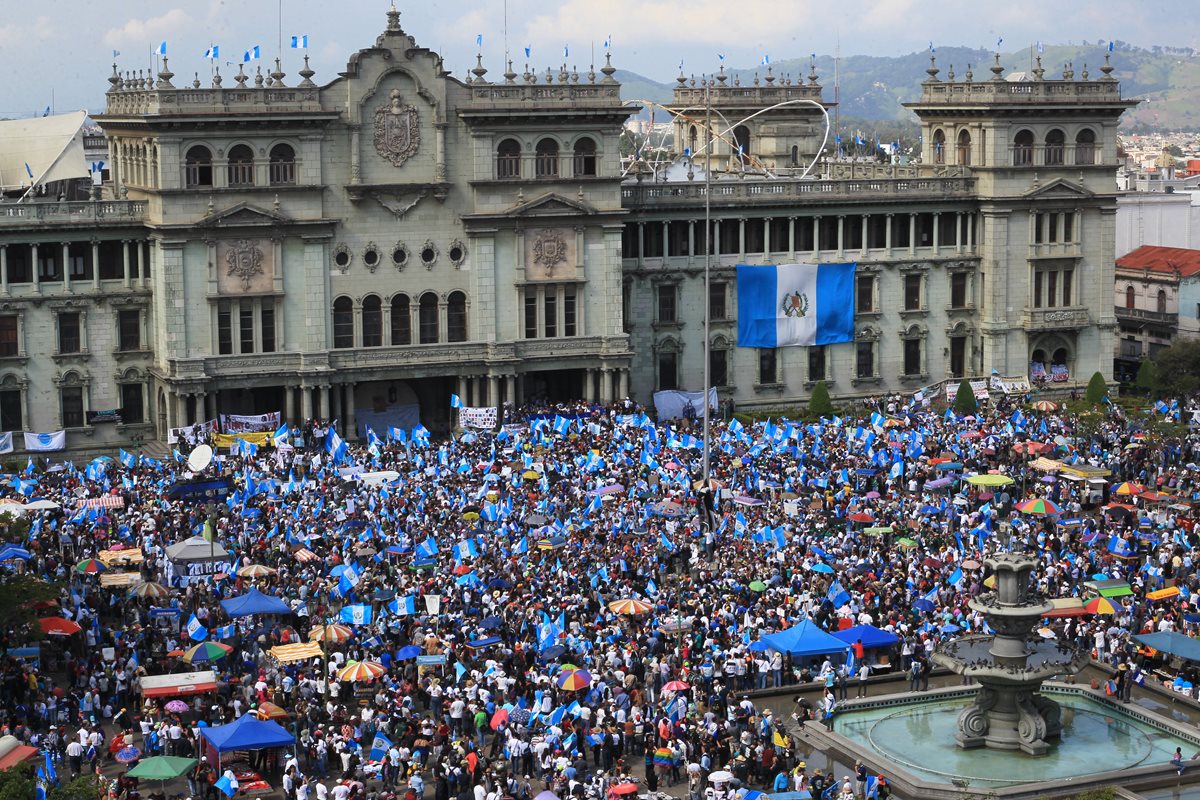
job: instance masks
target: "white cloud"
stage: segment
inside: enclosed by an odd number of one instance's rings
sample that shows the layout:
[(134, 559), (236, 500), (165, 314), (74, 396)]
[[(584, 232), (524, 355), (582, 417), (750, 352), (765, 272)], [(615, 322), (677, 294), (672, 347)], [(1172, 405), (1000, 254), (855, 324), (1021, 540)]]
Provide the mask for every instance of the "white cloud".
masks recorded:
[(174, 8), (159, 16), (142, 19), (134, 18), (127, 20), (121, 27), (108, 30), (104, 36), (105, 43), (111, 47), (132, 47), (141, 44), (154, 44), (175, 34), (189, 29), (194, 22), (191, 16), (181, 8)]
[(56, 32), (53, 21), (50, 17), (40, 16), (28, 23), (12, 23), (0, 25), (0, 47), (16, 47), (27, 46), (32, 42), (46, 41), (54, 36)]

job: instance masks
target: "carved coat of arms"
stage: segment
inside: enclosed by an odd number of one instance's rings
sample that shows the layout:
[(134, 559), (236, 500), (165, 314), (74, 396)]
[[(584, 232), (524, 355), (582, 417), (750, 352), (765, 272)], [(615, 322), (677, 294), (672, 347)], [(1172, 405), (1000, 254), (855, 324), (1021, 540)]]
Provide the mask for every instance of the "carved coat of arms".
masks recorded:
[(392, 89), (389, 103), (381, 106), (376, 110), (374, 118), (374, 142), (377, 152), (396, 167), (401, 167), (409, 158), (417, 153), (420, 143), (419, 113), (414, 106), (403, 104), (400, 90)]
[(784, 315), (788, 317), (806, 317), (809, 307), (809, 301), (806, 293), (802, 293), (798, 291), (793, 293), (784, 295), (781, 310)]
[(262, 251), (257, 242), (243, 239), (231, 244), (226, 254), (227, 274), (243, 281), (243, 289), (249, 289), (253, 280), (264, 272), (263, 260), (264, 256)]
[(566, 260), (567, 254), (567, 244), (561, 234), (553, 231), (544, 231), (534, 240), (533, 251), (533, 259), (535, 263), (543, 267), (547, 276), (552, 275), (555, 267)]

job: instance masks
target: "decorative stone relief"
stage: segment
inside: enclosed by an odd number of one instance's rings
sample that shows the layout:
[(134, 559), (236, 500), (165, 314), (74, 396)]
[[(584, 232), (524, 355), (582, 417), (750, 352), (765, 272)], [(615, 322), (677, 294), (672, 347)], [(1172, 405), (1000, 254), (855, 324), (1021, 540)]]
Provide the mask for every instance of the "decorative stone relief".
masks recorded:
[(411, 252), (404, 242), (398, 242), (393, 246), (392, 253), (392, 262), (398, 271), (403, 271), (409, 263), (411, 259)]
[(526, 256), (526, 279), (530, 281), (559, 280), (575, 278), (576, 237), (574, 231), (553, 229), (532, 230), (525, 238)]
[(460, 239), (456, 239), (450, 243), (447, 254), (451, 262), (456, 269), (460, 268), (467, 258), (467, 250), (465, 245)]
[(274, 272), (273, 257), (274, 248), (252, 239), (241, 239), (218, 242), (218, 289), (221, 294), (271, 291)]
[(363, 254), (363, 261), (369, 271), (373, 273), (377, 270), (380, 260), (380, 255), (377, 247), (374, 242), (369, 242), (366, 247)]
[(381, 106), (376, 110), (374, 118), (374, 144), (379, 155), (391, 162), (397, 168), (401, 167), (409, 158), (417, 153), (420, 143), (419, 113), (414, 106), (404, 104), (399, 89), (393, 89), (390, 94), (390, 103)]
[(438, 248), (431, 240), (427, 240), (422, 247), (420, 253), (420, 257), (423, 264), (428, 270), (432, 269), (436, 262), (439, 254)]
[(346, 244), (340, 243), (334, 247), (331, 256), (333, 265), (343, 274), (347, 273), (353, 259), (351, 250)]

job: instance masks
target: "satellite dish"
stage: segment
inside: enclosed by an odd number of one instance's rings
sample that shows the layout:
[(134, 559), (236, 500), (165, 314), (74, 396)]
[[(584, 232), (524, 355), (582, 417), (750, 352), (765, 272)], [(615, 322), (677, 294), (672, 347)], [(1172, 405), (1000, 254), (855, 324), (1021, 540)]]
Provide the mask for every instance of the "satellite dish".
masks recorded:
[(195, 473), (201, 472), (211, 463), (213, 456), (213, 450), (208, 444), (200, 444), (193, 449), (189, 455), (187, 461), (187, 465), (190, 470)]

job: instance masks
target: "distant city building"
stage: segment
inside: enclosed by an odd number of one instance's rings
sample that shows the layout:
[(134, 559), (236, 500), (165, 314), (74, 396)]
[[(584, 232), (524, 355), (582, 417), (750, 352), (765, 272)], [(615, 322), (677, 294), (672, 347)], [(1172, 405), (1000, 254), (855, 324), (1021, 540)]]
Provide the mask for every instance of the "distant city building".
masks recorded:
[(1195, 337), (1200, 334), (1200, 250), (1152, 246), (1143, 246), (1118, 259), (1115, 280), (1115, 309), (1120, 328), (1114, 364), (1114, 377), (1125, 382), (1133, 381), (1143, 361), (1154, 359), (1160, 350), (1171, 345), (1176, 336)]

